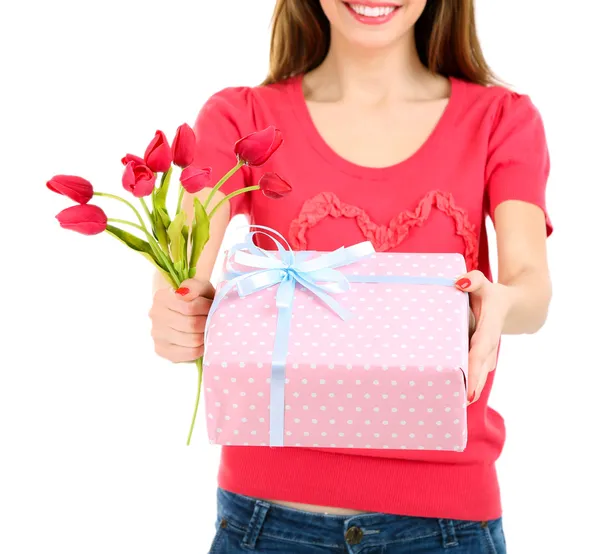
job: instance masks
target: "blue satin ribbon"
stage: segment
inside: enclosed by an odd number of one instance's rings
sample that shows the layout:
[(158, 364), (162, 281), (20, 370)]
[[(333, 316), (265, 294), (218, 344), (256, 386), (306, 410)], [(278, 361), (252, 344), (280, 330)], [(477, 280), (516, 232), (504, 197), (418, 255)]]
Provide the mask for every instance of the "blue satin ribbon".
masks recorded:
[[(207, 331), (213, 315), (222, 301), (231, 290), (236, 289), (241, 298), (273, 286), (278, 285), (275, 299), (278, 312), (272, 357), (270, 392), (270, 446), (284, 446), (285, 395), (285, 366), (288, 350), (292, 319), (294, 293), (296, 282), (316, 296), (343, 320), (351, 319), (352, 314), (330, 295), (350, 291), (350, 282), (377, 283), (394, 283), (451, 286), (455, 285), (452, 279), (433, 277), (360, 275), (346, 275), (335, 269), (357, 262), (374, 254), (375, 250), (370, 242), (366, 241), (349, 247), (342, 247), (332, 252), (311, 257), (314, 253), (304, 251), (295, 253), (281, 234), (268, 227), (254, 225), (250, 227), (259, 231), (248, 232), (243, 243), (235, 244), (227, 254), (225, 284), (215, 297), (207, 319)], [(264, 250), (254, 245), (253, 238), (258, 234), (266, 236), (275, 244), (277, 252)], [(232, 267), (232, 262), (247, 267), (248, 271), (240, 271)]]

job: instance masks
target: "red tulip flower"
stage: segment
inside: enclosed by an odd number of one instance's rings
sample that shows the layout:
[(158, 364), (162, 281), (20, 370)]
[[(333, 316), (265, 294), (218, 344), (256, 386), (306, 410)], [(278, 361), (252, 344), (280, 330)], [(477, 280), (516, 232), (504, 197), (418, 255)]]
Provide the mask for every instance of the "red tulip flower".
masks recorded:
[(261, 131), (252, 133), (237, 141), (234, 148), (238, 161), (242, 161), (247, 165), (258, 167), (264, 165), (271, 156), (283, 143), (283, 139), (280, 130), (272, 126), (270, 126)]
[(205, 168), (198, 168), (193, 166), (189, 166), (182, 171), (180, 180), (183, 188), (190, 194), (197, 192), (209, 185), (211, 181), (212, 172), (212, 168), (209, 167)]
[(53, 191), (68, 197), (76, 202), (80, 204), (85, 204), (93, 197), (93, 188), (90, 182), (78, 176), (64, 175), (56, 175), (47, 182), (46, 184), (49, 189)]
[(155, 184), (156, 176), (150, 168), (144, 165), (136, 165), (137, 161), (130, 161), (126, 166), (122, 179), (122, 183), (125, 189), (132, 193), (135, 197), (140, 198), (152, 194)]
[[(244, 166), (256, 167), (263, 166), (283, 143), (281, 131), (273, 125), (239, 139), (233, 147), (237, 161), (224, 175), (219, 175), (212, 184), (212, 167), (199, 167), (199, 160), (193, 166), (197, 145), (194, 130), (184, 122), (177, 130), (171, 146), (164, 133), (158, 129), (146, 149), (143, 157), (128, 153), (120, 159), (123, 165), (122, 186), (137, 198), (144, 209), (146, 219), (129, 201), (114, 194), (93, 190), (91, 183), (80, 177), (68, 175), (56, 175), (45, 184), (50, 190), (68, 197), (79, 203), (58, 213), (56, 217), (61, 227), (86, 235), (106, 234), (111, 235), (153, 264), (178, 293), (184, 290), (184, 281), (196, 278), (197, 264), (211, 236), (210, 222), (213, 216), (229, 200), (240, 195), (260, 190), (268, 199), (280, 199), (292, 191), (290, 184), (275, 172), (265, 172), (257, 182), (247, 183), (240, 177), (238, 185), (212, 204), (213, 197), (236, 172), (245, 170)], [(110, 218), (100, 207), (88, 204), (92, 196), (115, 200), (126, 205), (135, 216), (135, 220)], [(167, 197), (174, 164), (181, 168), (176, 213), (171, 217), (167, 208)], [(198, 383), (195, 407), (187, 442), (189, 446), (199, 404), (203, 369), (202, 356), (195, 360), (198, 371)], [(212, 188), (203, 201), (195, 196), (187, 214), (181, 203), (186, 193), (194, 194), (208, 187)], [(162, 173), (159, 187), (156, 182), (158, 173)], [(150, 197), (152, 212), (148, 206), (145, 197)], [(122, 226), (133, 227), (133, 231)]]
[(279, 199), (290, 193), (292, 189), (291, 185), (276, 173), (270, 172), (263, 174), (259, 180), (258, 185), (265, 196), (271, 199)]
[(171, 166), (173, 160), (171, 148), (163, 132), (157, 129), (155, 136), (146, 149), (144, 156), (145, 163), (153, 172), (166, 172)]
[(177, 129), (172, 148), (173, 158), (173, 163), (181, 168), (185, 168), (191, 165), (194, 159), (194, 155), (196, 140), (194, 132), (190, 126), (186, 122)]
[(131, 161), (135, 162), (135, 165), (146, 165), (146, 163), (144, 159), (140, 157), (133, 154), (128, 153), (121, 159), (122, 163), (126, 166)]
[(84, 205), (76, 205), (68, 208), (60, 212), (56, 217), (59, 222), (61, 227), (75, 231), (85, 235), (94, 235), (103, 232), (107, 226), (107, 217), (103, 210), (97, 206), (86, 204)]

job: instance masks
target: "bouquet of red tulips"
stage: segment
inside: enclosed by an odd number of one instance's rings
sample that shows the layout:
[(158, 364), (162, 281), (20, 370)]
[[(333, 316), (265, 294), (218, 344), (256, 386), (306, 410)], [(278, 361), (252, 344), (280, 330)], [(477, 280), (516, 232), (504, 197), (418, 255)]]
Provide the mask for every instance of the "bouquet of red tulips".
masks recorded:
[[(117, 195), (94, 191), (92, 184), (84, 178), (70, 175), (56, 175), (45, 184), (49, 189), (72, 199), (78, 204), (65, 209), (56, 216), (61, 226), (86, 235), (95, 235), (105, 232), (149, 260), (176, 290), (182, 281), (195, 276), (197, 262), (209, 238), (210, 220), (222, 204), (237, 195), (260, 189), (267, 197), (275, 199), (282, 197), (291, 191), (290, 185), (276, 173), (264, 173), (256, 185), (248, 186), (232, 192), (211, 208), (210, 204), (216, 192), (228, 179), (244, 165), (261, 167), (283, 143), (280, 131), (272, 126), (239, 139), (232, 148), (238, 162), (212, 187), (212, 169), (193, 166), (196, 138), (193, 129), (185, 123), (178, 128), (171, 147), (163, 131), (158, 130), (142, 157), (127, 153), (121, 160), (125, 167), (122, 179), (122, 186), (139, 200), (147, 221), (131, 202)], [(108, 218), (103, 209), (88, 203), (93, 196), (109, 198), (123, 203), (131, 209), (136, 221)], [(172, 217), (167, 208), (167, 196), (174, 166), (181, 168), (177, 207)], [(181, 207), (184, 191), (193, 194), (210, 185), (212, 189), (203, 203), (194, 196), (192, 223)], [(199, 373), (195, 406), (187, 441), (189, 446), (199, 403), (202, 379), (202, 357), (195, 361)], [(117, 224), (137, 230), (138, 234), (128, 232)]]

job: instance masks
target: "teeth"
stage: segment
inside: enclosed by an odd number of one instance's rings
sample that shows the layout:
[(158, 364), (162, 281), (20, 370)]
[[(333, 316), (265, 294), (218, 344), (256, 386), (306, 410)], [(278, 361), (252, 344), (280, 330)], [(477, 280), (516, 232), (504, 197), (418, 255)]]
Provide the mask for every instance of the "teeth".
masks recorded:
[(380, 7), (368, 6), (361, 4), (350, 4), (351, 9), (360, 15), (371, 17), (380, 17), (388, 15), (393, 12), (395, 8), (390, 6), (386, 7)]

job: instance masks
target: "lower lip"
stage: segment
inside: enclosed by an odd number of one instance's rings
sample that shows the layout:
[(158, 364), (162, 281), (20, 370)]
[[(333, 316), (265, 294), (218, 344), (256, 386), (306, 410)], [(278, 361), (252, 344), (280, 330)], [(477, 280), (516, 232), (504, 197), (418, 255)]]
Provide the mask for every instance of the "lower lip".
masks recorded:
[(369, 25), (380, 25), (386, 23), (392, 19), (396, 14), (401, 6), (396, 7), (390, 14), (377, 17), (372, 17), (366, 16), (359, 14), (352, 9), (348, 3), (344, 3), (345, 6), (350, 13), (355, 19), (361, 23)]

